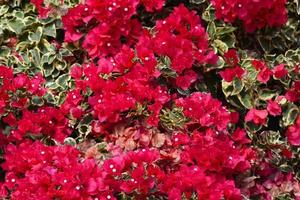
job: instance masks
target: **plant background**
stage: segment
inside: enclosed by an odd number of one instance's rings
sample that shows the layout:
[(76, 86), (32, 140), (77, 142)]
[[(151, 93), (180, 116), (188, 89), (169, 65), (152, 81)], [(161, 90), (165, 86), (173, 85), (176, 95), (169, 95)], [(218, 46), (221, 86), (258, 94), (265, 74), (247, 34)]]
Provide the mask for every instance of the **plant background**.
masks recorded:
[[(247, 136), (252, 142), (248, 145), (255, 149), (258, 154), (258, 162), (265, 162), (270, 163), (272, 167), (284, 174), (293, 173), (293, 186), (283, 187), (284, 183), (278, 183), (267, 189), (273, 199), (295, 199), (299, 197), (299, 190), (296, 186), (300, 177), (299, 164), (299, 144), (291, 144), (287, 136), (287, 129), (292, 126), (296, 127), (294, 133), (296, 138), (300, 133), (300, 124), (296, 125), (296, 121), (299, 114), (299, 90), (300, 32), (300, 3), (296, 0), (290, 0), (285, 4), (288, 11), (288, 20), (283, 26), (275, 28), (266, 27), (251, 33), (246, 32), (241, 21), (236, 21), (231, 24), (215, 18), (215, 10), (208, 0), (167, 0), (162, 10), (152, 13), (146, 11), (142, 6), (137, 9), (137, 17), (143, 26), (151, 28), (155, 25), (155, 21), (166, 17), (172, 12), (173, 8), (182, 3), (188, 8), (197, 12), (207, 32), (209, 44), (219, 58), (218, 64), (202, 66), (194, 63), (193, 69), (200, 77), (192, 85), (184, 89), (173, 85), (167, 89), (173, 94), (177, 94), (181, 97), (187, 97), (197, 91), (210, 93), (232, 112), (237, 112), (239, 116), (236, 124), (229, 124), (228, 130), (232, 131), (239, 127), (246, 130)], [(28, 107), (33, 109), (45, 106), (60, 108), (66, 100), (70, 92), (76, 88), (76, 81), (71, 76), (71, 69), (75, 66), (81, 66), (92, 62), (89, 54), (82, 46), (81, 41), (68, 43), (64, 41), (65, 30), (62, 21), (62, 17), (71, 8), (83, 2), (67, 0), (62, 4), (57, 0), (47, 0), (43, 3), (52, 9), (49, 16), (41, 19), (35, 5), (26, 0), (22, 1), (14, 0), (8, 1), (0, 0), (0, 65), (12, 67), (15, 75), (24, 73), (31, 77), (40, 72), (45, 80), (45, 94), (41, 96), (35, 95), (26, 97), (30, 102)], [(79, 149), (84, 154), (93, 147), (97, 147), (104, 159), (108, 154), (107, 147), (111, 141), (102, 135), (100, 136), (94, 134), (93, 118), (87, 113), (79, 118), (69, 117), (68, 119), (72, 127), (72, 133), (63, 141), (67, 145), (71, 145)], [(159, 148), (163, 147), (175, 132), (182, 131), (189, 120), (183, 112), (183, 108), (172, 106), (164, 106), (159, 113), (159, 125), (155, 127), (146, 127), (152, 130), (154, 136), (150, 139), (153, 145)], [(126, 142), (130, 126), (135, 126), (134, 121), (146, 119), (149, 115), (144, 105), (137, 105), (137, 107), (126, 113), (130, 120), (111, 127), (111, 134), (115, 134), (114, 138), (124, 151), (139, 149), (137, 140)], [(277, 99), (283, 112), (279, 115), (274, 116), (268, 115), (266, 124), (257, 124), (245, 121), (245, 117), (251, 108), (266, 109), (269, 99)], [(225, 61), (226, 52), (231, 49), (235, 49), (240, 57), (239, 66), (248, 72), (242, 79), (237, 78), (227, 83), (218, 73), (230, 67)], [(254, 68), (252, 63), (256, 59), (263, 61), (270, 70), (282, 63), (289, 72), (284, 78), (279, 79), (272, 77), (266, 84), (256, 79), (259, 71)], [(157, 66), (161, 73), (161, 81), (175, 76), (169, 57), (160, 57)], [(253, 171), (242, 181), (236, 181), (243, 186), (247, 180), (249, 185), (265, 182)], [(9, 135), (12, 127), (2, 119), (11, 111), (7, 111), (1, 114), (0, 126), (4, 135)], [(57, 145), (57, 141), (47, 137), (37, 138), (48, 145)], [(288, 91), (293, 91), (297, 98), (292, 101), (285, 97)], [(244, 199), (262, 199), (265, 197), (257, 196), (245, 195)], [(88, 110), (88, 105), (86, 101), (80, 105)], [(2, 179), (5, 180), (5, 171), (1, 170)], [(134, 198), (134, 194), (128, 194), (126, 198)], [(286, 151), (293, 156), (283, 156)], [(23, 95), (27, 96), (25, 91), (20, 91)], [(7, 144), (2, 144), (3, 150)], [(36, 137), (27, 136), (32, 139)], [(88, 91), (86, 97), (90, 95)], [(155, 132), (159, 133), (155, 137)]]

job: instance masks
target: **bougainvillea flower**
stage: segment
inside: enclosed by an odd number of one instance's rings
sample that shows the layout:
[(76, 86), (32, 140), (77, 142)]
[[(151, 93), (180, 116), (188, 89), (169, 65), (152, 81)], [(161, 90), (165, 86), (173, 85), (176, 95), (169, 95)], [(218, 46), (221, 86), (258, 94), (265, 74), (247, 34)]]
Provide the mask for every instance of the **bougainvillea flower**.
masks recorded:
[(300, 146), (300, 118), (299, 116), (296, 120), (294, 125), (292, 125), (289, 127), (288, 128), (285, 134), (286, 134), (287, 138), (289, 143), (295, 146)]
[(223, 79), (227, 82), (232, 82), (234, 79), (235, 78), (241, 79), (243, 75), (246, 72), (239, 66), (238, 66), (231, 68), (227, 68), (224, 70), (220, 72), (219, 73), (222, 78)]
[(231, 49), (229, 50), (224, 54), (224, 58), (227, 65), (234, 66), (238, 65), (239, 59), (239, 57), (237, 51), (235, 49)]
[(257, 76), (257, 80), (261, 82), (266, 84), (269, 80), (273, 73), (272, 72), (269, 68), (266, 67), (260, 71)]
[(254, 124), (259, 125), (265, 125), (266, 123), (267, 118), (268, 114), (267, 110), (260, 110), (253, 108), (249, 110), (245, 117), (245, 121), (248, 122), (252, 121)]
[(216, 16), (218, 19), (222, 19), (226, 22), (234, 23), (237, 20), (241, 20), (247, 32), (252, 32), (258, 29), (260, 29), (268, 25), (269, 26), (274, 27), (283, 25), (287, 20), (286, 0), (271, 0), (273, 1), (265, 0), (258, 1), (254, 0), (245, 1), (237, 0), (211, 0), (212, 5), (216, 8)]
[(286, 67), (285, 66), (284, 64), (280, 64), (280, 65), (275, 66), (273, 70), (272, 71), (275, 78), (279, 79), (284, 77), (288, 74), (288, 70), (284, 68)]
[(268, 111), (270, 115), (277, 116), (281, 114), (282, 110), (280, 105), (275, 101), (270, 100), (269, 102), (268, 100), (267, 111)]

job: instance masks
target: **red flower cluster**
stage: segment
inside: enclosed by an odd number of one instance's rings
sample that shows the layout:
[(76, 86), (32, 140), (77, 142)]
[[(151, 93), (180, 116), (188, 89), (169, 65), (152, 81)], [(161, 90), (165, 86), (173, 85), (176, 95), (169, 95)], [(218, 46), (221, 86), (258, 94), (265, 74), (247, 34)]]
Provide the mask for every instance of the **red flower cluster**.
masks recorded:
[[(291, 71), (289, 66), (283, 64), (270, 68), (261, 60), (253, 60), (252, 65), (257, 71), (257, 82), (249, 83), (245, 76), (246, 68), (242, 68), (244, 56), (239, 56), (237, 50), (231, 49), (223, 55), (226, 68), (218, 74), (227, 82), (241, 80), (242, 84), (236, 85), (243, 91), (238, 94), (229, 96), (224, 104), (209, 93), (204, 92), (209, 85), (198, 80), (213, 77), (214, 65), (206, 75), (202, 67), (216, 64), (218, 57), (209, 45), (209, 38), (198, 14), (181, 4), (171, 9), (163, 9), (165, 0), (87, 0), (69, 9), (62, 19), (65, 41), (86, 51), (84, 61), (73, 59), (71, 68), (67, 68), (70, 78), (68, 91), (47, 91), (44, 87), (45, 81), (41, 74), (30, 76), (24, 73), (14, 73), (12, 68), (0, 65), (0, 153), (4, 159), (0, 167), (5, 173), (4, 182), (0, 183), (0, 198), (21, 200), (34, 199), (112, 200), (122, 198), (145, 199), (149, 198), (177, 200), (194, 198), (212, 200), (241, 200), (243, 196), (272, 199), (271, 193), (281, 193), (270, 189), (279, 188), (283, 184), (289, 186), (283, 192), (299, 189), (292, 173), (283, 173), (274, 163), (283, 159), (292, 159), (296, 157), (292, 148), (284, 146), (281, 142), (271, 144), (264, 149), (251, 142), (241, 124), (240, 113), (244, 119), (244, 108), (253, 102), (255, 106), (246, 113), (244, 125), (249, 128), (252, 124), (265, 126), (256, 138), (269, 134), (267, 123), (276, 122), (281, 114), (287, 115), (287, 120), (293, 120), (300, 96), (300, 82), (297, 78), (297, 70)], [(227, 22), (242, 21), (247, 31), (251, 32), (267, 25), (272, 26), (282, 25), (286, 20), (285, 0), (210, 0), (216, 9), (216, 17)], [(268, 87), (267, 82), (285, 82), (288, 77), (293, 79), (284, 86), (288, 91), (277, 90), (279, 95), (271, 93), (269, 98), (258, 96), (256, 89), (262, 85)], [(290, 145), (300, 146), (300, 116), (295, 123), (284, 130)], [(40, 0), (31, 0), (36, 6), (42, 18), (53, 12), (51, 2)], [(64, 101), (55, 105), (48, 101), (46, 94), (59, 92)], [(155, 14), (148, 24), (143, 18), (145, 13), (162, 10), (160, 19)], [(251, 93), (249, 103), (244, 101), (242, 95), (245, 91)], [(290, 114), (288, 108), (291, 104), (294, 112)], [(230, 112), (231, 108), (242, 113)], [(217, 91), (223, 85), (216, 84)], [(75, 146), (61, 145), (65, 142)], [(281, 158), (274, 159), (274, 153)], [(291, 196), (297, 198), (296, 191)], [(152, 23), (153, 27), (145, 27)], [(227, 108), (223, 105), (233, 106)]]
[[(155, 72), (155, 68), (149, 69), (143, 67), (138, 63), (131, 67), (130, 71), (122, 76), (109, 80), (103, 79), (100, 75), (108, 69), (107, 65), (113, 66), (109, 60), (102, 59), (102, 68), (94, 65), (86, 65), (82, 68), (78, 67), (73, 68), (71, 74), (76, 81), (77, 87), (83, 90), (89, 88), (93, 91), (93, 95), (89, 96), (88, 101), (89, 105), (92, 107), (94, 116), (98, 119), (100, 123), (114, 123), (119, 121), (122, 119), (121, 115), (123, 111), (128, 111), (135, 108), (137, 103), (143, 104), (148, 102), (148, 109), (153, 115), (149, 117), (148, 122), (153, 125), (158, 124), (158, 115), (163, 104), (165, 104), (170, 98), (165, 88), (163, 88), (151, 81)], [(78, 106), (81, 100), (73, 102), (78, 99), (74, 92), (77, 92), (80, 97), (79, 90), (68, 93), (67, 101), (61, 106), (65, 108), (70, 108)], [(125, 64), (128, 59), (126, 57), (116, 61), (122, 66), (129, 66)], [(152, 63), (149, 63), (149, 67), (151, 67)], [(123, 56), (129, 56), (124, 53)], [(107, 63), (106, 67), (103, 63)]]
[[(5, 198), (10, 193), (11, 198), (20, 200), (33, 199), (95, 199), (97, 198), (102, 200), (110, 198), (107, 197), (111, 195), (111, 199), (115, 199), (109, 190), (109, 186), (103, 183), (100, 185), (103, 175), (95, 162), (91, 160), (79, 161), (79, 152), (75, 149), (69, 146), (54, 146), (50, 147), (44, 145), (39, 142), (34, 142), (26, 141), (18, 146), (11, 145), (7, 145), (5, 157), (6, 162), (2, 164), (3, 169), (7, 171), (6, 180), (1, 186), (1, 198)], [(96, 180), (98, 184), (96, 188), (93, 186)]]
[(225, 107), (222, 107), (221, 102), (217, 100), (212, 98), (211, 94), (197, 92), (186, 98), (180, 98), (176, 100), (176, 106), (185, 108), (184, 109), (184, 113), (187, 117), (191, 118), (192, 121), (200, 124), (201, 126), (206, 127), (214, 127), (219, 131), (225, 131), (229, 122), (231, 121), (231, 116), (229, 112), (227, 111)]
[(12, 68), (4, 66), (0, 66), (0, 79), (1, 83), (0, 88), (0, 115), (2, 115), (10, 109), (10, 108), (21, 109), (29, 105), (29, 97), (33, 96), (37, 96), (42, 97), (45, 93), (45, 89), (42, 87), (45, 82), (41, 74), (37, 74), (33, 77), (30, 77), (26, 74), (20, 73), (16, 76), (14, 76)]
[(282, 110), (282, 109), (277, 100), (273, 101), (274, 100), (268, 100), (267, 106), (266, 109), (261, 109), (263, 110), (253, 108), (249, 110), (245, 117), (245, 121), (248, 122), (252, 121), (254, 124), (259, 125), (266, 125), (268, 113), (273, 116), (277, 116), (281, 114)]
[(157, 55), (163, 56), (167, 56), (171, 59), (171, 63), (172, 67), (178, 74), (182, 73), (184, 69), (190, 69), (195, 61), (199, 62), (201, 64), (209, 63), (210, 64), (216, 64), (217, 58), (213, 51), (208, 50), (208, 45), (207, 34), (205, 33), (205, 29), (201, 26), (199, 16), (193, 11), (191, 12), (181, 4), (179, 7), (175, 8), (173, 12), (170, 16), (163, 20), (158, 20), (156, 23), (156, 33), (153, 39), (154, 45), (154, 50)]
[(252, 108), (254, 109), (250, 109), (245, 117), (245, 120), (246, 122), (253, 121), (254, 124), (258, 125), (262, 124), (260, 125), (266, 125), (268, 113), (267, 110), (260, 110), (256, 109)]
[(261, 82), (266, 84), (269, 80), (270, 78), (273, 74), (273, 73), (266, 65), (263, 61), (259, 60), (254, 60), (253, 59), (252, 64), (256, 70), (260, 71), (259, 72), (257, 76), (257, 80)]
[[(171, 67), (179, 76), (176, 85), (186, 90), (196, 79), (196, 73), (189, 71), (195, 63), (206, 64), (213, 64), (217, 62), (217, 57), (212, 50), (209, 49), (207, 35), (204, 28), (200, 25), (200, 19), (195, 12), (190, 11), (182, 5), (178, 6), (168, 18), (157, 21), (155, 29), (153, 33), (142, 27), (140, 23), (131, 17), (136, 14), (137, 1), (108, 2), (98, 3), (96, 1), (90, 0), (84, 5), (79, 5), (71, 10), (63, 17), (63, 21), (66, 32), (65, 40), (69, 42), (79, 40), (84, 34), (83, 46), (92, 58), (99, 58), (98, 66), (106, 69), (101, 73), (117, 72), (124, 72), (123, 70), (137, 64), (138, 62), (132, 62), (133, 58), (149, 70), (148, 73), (153, 72), (157, 62), (155, 55), (159, 57), (169, 57), (171, 62)], [(94, 27), (90, 31), (85, 27)], [(154, 73), (155, 79), (160, 73)], [(135, 49), (137, 58), (133, 55)], [(186, 79), (192, 78), (191, 81)], [(88, 24), (95, 24), (94, 26)]]
[(35, 5), (38, 11), (39, 15), (39, 17), (44, 18), (46, 18), (48, 14), (51, 9), (48, 7), (44, 5), (44, 0), (31, 0), (30, 2)]
[[(115, 199), (114, 195), (122, 191), (128, 194), (133, 194), (138, 198), (145, 198), (150, 195), (161, 195), (168, 194), (170, 200), (180, 199), (183, 193), (188, 196), (197, 191), (199, 198), (212, 200), (224, 197), (231, 200), (240, 199), (240, 190), (236, 188), (233, 177), (237, 173), (242, 173), (250, 168), (249, 160), (255, 159), (254, 151), (239, 142), (234, 142), (225, 135), (217, 135), (212, 129), (204, 133), (194, 132), (191, 137), (186, 136), (186, 141), (180, 145), (182, 149), (179, 166), (170, 171), (165, 171), (160, 163), (169, 162), (170, 158), (162, 156), (157, 150), (145, 149), (138, 151), (131, 151), (124, 154), (119, 154), (110, 159), (105, 160), (100, 167), (92, 159), (82, 160), (78, 151), (69, 146), (46, 146), (38, 142), (26, 141), (17, 146), (13, 145), (8, 145), (5, 150), (5, 162), (1, 165), (6, 172), (5, 182), (1, 186), (1, 197), (5, 197), (10, 193), (11, 199), (25, 199), (38, 198), (51, 199), (55, 198), (66, 199)], [(174, 140), (179, 140), (176, 134)], [(194, 178), (190, 179), (191, 173)]]
[(292, 87), (286, 92), (285, 97), (291, 102), (296, 102), (300, 101), (300, 80), (293, 82)]
[(298, 116), (297, 120), (296, 118), (295, 124), (290, 126), (287, 130), (285, 134), (287, 135), (288, 142), (293, 145), (298, 146), (300, 145), (300, 116)]
[(284, 24), (287, 20), (287, 11), (285, 7), (286, 0), (258, 0), (260, 1), (254, 0), (211, 0), (211, 4), (212, 3), (216, 10), (216, 16), (218, 19), (222, 19), (226, 22), (230, 22), (231, 23), (237, 20), (241, 20), (247, 32), (251, 32), (264, 27), (267, 25), (272, 27), (276, 26), (280, 26)]
[(0, 113), (3, 117), (2, 119), (4, 123), (8, 124), (10, 127), (6, 137), (7, 141), (15, 141), (20, 140), (29, 135), (33, 137), (49, 136), (58, 141), (62, 142), (66, 136), (68, 136), (71, 132), (68, 126), (69, 122), (64, 113), (59, 109), (52, 107), (41, 107), (35, 110), (30, 108), (30, 104), (35, 98), (40, 98), (45, 95), (46, 91), (43, 85), (45, 81), (40, 73), (30, 78), (27, 74), (21, 73), (14, 75), (12, 68), (1, 66), (0, 71), (1, 86), (0, 87)]
[(135, 19), (130, 18), (136, 14), (137, 6), (143, 4), (148, 12), (149, 11), (158, 10), (162, 8), (164, 4), (164, 0), (148, 1), (128, 0), (120, 0), (99, 2), (95, 0), (87, 0), (84, 5), (80, 4), (69, 10), (67, 14), (62, 19), (66, 32), (65, 41), (70, 42), (78, 41), (83, 36), (85, 36), (83, 43), (83, 46), (92, 58), (99, 57), (112, 56), (116, 55), (125, 44), (129, 46), (133, 45), (137, 42), (137, 38), (140, 36), (142, 29), (142, 25)]
[(249, 142), (241, 131), (238, 138), (236, 132), (233, 136), (237, 142), (232, 141), (226, 134), (221, 134), (209, 128), (206, 132), (201, 132), (194, 131), (191, 137), (184, 134), (175, 134), (173, 140), (183, 149), (180, 157), (183, 164), (176, 172), (172, 172), (167, 178), (163, 187), (162, 191), (168, 191), (169, 199), (180, 199), (183, 191), (188, 199), (192, 193), (192, 191), (196, 191), (199, 199), (219, 199), (223, 197), (226, 199), (241, 199), (240, 191), (236, 187), (233, 180), (234, 174), (244, 172), (250, 168), (250, 160), (255, 159), (255, 154), (253, 150), (242, 145)]
[(219, 73), (222, 78), (223, 79), (227, 82), (232, 82), (234, 79), (235, 78), (241, 79), (245, 72), (240, 66), (238, 63), (239, 63), (239, 57), (237, 52), (235, 49), (232, 49), (228, 50), (224, 55), (225, 61), (229, 68), (227, 68)]
[[(98, 21), (93, 29), (88, 31), (83, 42), (83, 46), (90, 54), (91, 58), (98, 58), (97, 65), (91, 64), (84, 65), (83, 68), (77, 66), (72, 68), (71, 75), (75, 80), (77, 88), (85, 91), (88, 87), (93, 91), (93, 95), (89, 97), (88, 101), (93, 110), (93, 115), (98, 118), (100, 123), (106, 122), (111, 123), (120, 121), (120, 114), (124, 112), (135, 108), (137, 103), (143, 105), (148, 103), (148, 110), (151, 114), (148, 119), (148, 123), (152, 125), (158, 125), (158, 115), (162, 107), (170, 98), (166, 89), (158, 84), (157, 79), (161, 74), (156, 67), (159, 57), (169, 56), (171, 63), (171, 68), (179, 75), (175, 81), (176, 85), (184, 89), (188, 88), (190, 84), (197, 80), (197, 74), (191, 70), (193, 64), (197, 62), (203, 64), (217, 62), (217, 57), (208, 47), (208, 43), (207, 36), (203, 27), (201, 26), (199, 18), (195, 12), (191, 12), (182, 5), (174, 9), (170, 16), (163, 20), (158, 20), (154, 34), (145, 29), (142, 29), (137, 20), (130, 19), (135, 13), (138, 2), (134, 1), (110, 2), (99, 3), (95, 1), (91, 0), (86, 2), (86, 5), (80, 5), (70, 10), (63, 20), (66, 30), (66, 41), (75, 41), (84, 35), (77, 28), (95, 20)], [(68, 95), (67, 100), (62, 107), (71, 108)], [(93, 15), (86, 14), (87, 18), (83, 16), (87, 11), (92, 11)], [(126, 43), (121, 42), (121, 37), (125, 37)], [(120, 73), (120, 76), (115, 77), (113, 73)], [(75, 35), (74, 40), (68, 36)], [(79, 103), (72, 105), (78, 107)], [(130, 28), (131, 24), (135, 30)], [(173, 45), (178, 43), (178, 47)], [(135, 44), (134, 48), (130, 47)]]

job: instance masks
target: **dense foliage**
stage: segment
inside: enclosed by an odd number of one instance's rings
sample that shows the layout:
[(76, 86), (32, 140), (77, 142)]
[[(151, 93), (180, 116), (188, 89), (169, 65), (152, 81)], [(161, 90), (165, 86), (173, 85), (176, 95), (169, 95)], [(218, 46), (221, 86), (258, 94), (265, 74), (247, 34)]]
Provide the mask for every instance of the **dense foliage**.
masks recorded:
[(300, 39), (300, 3), (295, 0), (86, 0), (0, 0), (0, 145), (1, 165), (0, 198), (16, 200), (104, 200), (124, 199), (175, 200), (188, 199), (211, 200), (300, 200)]

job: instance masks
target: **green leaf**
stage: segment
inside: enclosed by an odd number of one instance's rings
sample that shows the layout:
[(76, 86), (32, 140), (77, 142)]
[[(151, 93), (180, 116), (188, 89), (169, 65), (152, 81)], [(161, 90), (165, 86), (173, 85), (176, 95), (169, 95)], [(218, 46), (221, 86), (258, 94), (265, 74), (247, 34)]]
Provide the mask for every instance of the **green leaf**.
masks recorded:
[(24, 22), (20, 19), (16, 18), (8, 21), (8, 26), (10, 30), (17, 34), (20, 34), (25, 26)]
[(232, 82), (233, 87), (233, 91), (232, 91), (231, 95), (236, 95), (240, 93), (243, 89), (244, 88), (244, 84), (243, 81), (237, 78), (235, 78)]
[(235, 47), (236, 39), (234, 35), (232, 34), (228, 35), (225, 35), (220, 37), (220, 41), (221, 39), (228, 47), (229, 48), (233, 48)]
[(23, 52), (29, 47), (30, 43), (27, 41), (23, 41), (19, 43), (16, 45), (16, 50), (19, 51)]
[(277, 96), (278, 92), (278, 90), (262, 89), (260, 89), (258, 93), (259, 97), (259, 99), (266, 101), (273, 98), (273, 97)]
[(49, 103), (55, 105), (56, 105), (56, 101), (55, 96), (51, 93), (47, 93), (47, 95), (46, 93), (44, 97), (48, 104)]
[(64, 139), (64, 144), (72, 146), (76, 146), (76, 140), (74, 138), (68, 137)]
[(216, 66), (216, 68), (220, 69), (224, 68), (225, 64), (225, 61), (224, 60), (220, 55), (217, 63)]
[(208, 21), (213, 21), (215, 19), (211, 6), (210, 6), (203, 12), (202, 17), (202, 19), (205, 21), (210, 22)]
[(190, 2), (191, 3), (196, 4), (200, 4), (205, 2), (207, 0), (189, 0)]
[(91, 131), (92, 129), (90, 125), (86, 124), (80, 124), (78, 128), (78, 130), (82, 136), (84, 136), (88, 135)]
[(33, 24), (38, 22), (38, 19), (35, 17), (30, 16), (26, 16), (23, 20), (26, 25), (26, 26), (30, 26), (33, 25)]
[(67, 89), (68, 87), (68, 81), (72, 78), (68, 75), (70, 74), (64, 74), (60, 76), (59, 76), (55, 82), (64, 89)]
[(262, 125), (255, 125), (255, 124), (251, 122), (246, 122), (248, 123), (245, 123), (246, 130), (252, 133), (255, 132), (259, 131), (262, 127)]
[(286, 127), (293, 124), (296, 119), (298, 115), (299, 111), (298, 107), (294, 104), (289, 102), (287, 106), (283, 108), (283, 114), (282, 123), (283, 127)]
[(211, 21), (210, 23), (209, 21), (207, 28), (207, 32), (209, 35), (210, 39), (213, 39), (216, 33), (216, 27), (215, 23)]
[(56, 54), (50, 54), (48, 58), (48, 64), (52, 64), (56, 57)]
[(34, 96), (31, 101), (33, 105), (40, 106), (42, 106), (44, 104), (43, 99), (37, 96)]
[(12, 16), (13, 15), (15, 17), (22, 19), (24, 18), (24, 13), (21, 11), (17, 10), (13, 10)]
[(47, 83), (46, 81), (45, 87), (53, 90), (57, 89), (59, 86), (58, 84), (54, 82), (48, 81)]
[(53, 71), (55, 70), (54, 66), (52, 65), (44, 65), (43, 68), (44, 76), (47, 77), (51, 76)]
[(52, 24), (50, 24), (44, 27), (43, 32), (43, 34), (48, 36), (55, 37), (56, 37), (56, 28), (54, 23)]
[(225, 96), (227, 97), (231, 96), (233, 89), (233, 88), (232, 84), (223, 80), (222, 81), (222, 90)]
[(228, 47), (227, 44), (220, 40), (216, 39), (217, 40), (214, 40), (212, 45), (222, 54), (223, 54), (228, 51)]
[(48, 63), (49, 54), (47, 53), (45, 54), (43, 54), (41, 59), (41, 63), (43, 66), (44, 63)]
[(300, 2), (296, 0), (293, 1), (296, 3), (297, 10), (297, 14), (300, 15)]
[(62, 62), (56, 62), (53, 64), (56, 69), (61, 71), (62, 70), (66, 69), (67, 65), (68, 64), (64, 61)]
[(73, 53), (69, 50), (64, 48), (60, 48), (62, 49), (59, 49), (59, 54), (63, 57), (73, 56)]
[(42, 64), (53, 64), (51, 63), (55, 60), (56, 56), (54, 52), (48, 52), (45, 54), (43, 54), (41, 61)]
[(37, 42), (37, 44), (40, 40), (42, 35), (43, 30), (42, 27), (38, 27), (35, 33), (29, 33), (28, 39), (32, 42)]
[(0, 8), (0, 16), (1, 16), (7, 13), (9, 9), (9, 6), (5, 5), (1, 5)]
[(60, 92), (58, 96), (57, 104), (60, 105), (64, 102), (66, 98), (66, 94), (64, 92)]
[(6, 47), (7, 46), (3, 46), (1, 47), (0, 48), (0, 57), (4, 57), (8, 56), (11, 52), (10, 48)]
[(182, 95), (185, 96), (189, 96), (190, 95), (190, 91), (188, 90), (184, 90), (180, 88), (177, 88), (177, 92)]
[(245, 105), (245, 108), (250, 109), (253, 107), (253, 103), (252, 103), (253, 101), (250, 95), (248, 95), (250, 94), (244, 91), (241, 91), (237, 96), (240, 102), (244, 107)]
[(35, 48), (31, 50), (30, 53), (32, 57), (32, 60), (36, 66), (40, 66), (41, 62), (40, 54), (40, 50), (37, 48)]
[(226, 34), (234, 32), (236, 29), (235, 27), (227, 26), (223, 27), (217, 27), (216, 30), (216, 35), (219, 36), (226, 35)]

